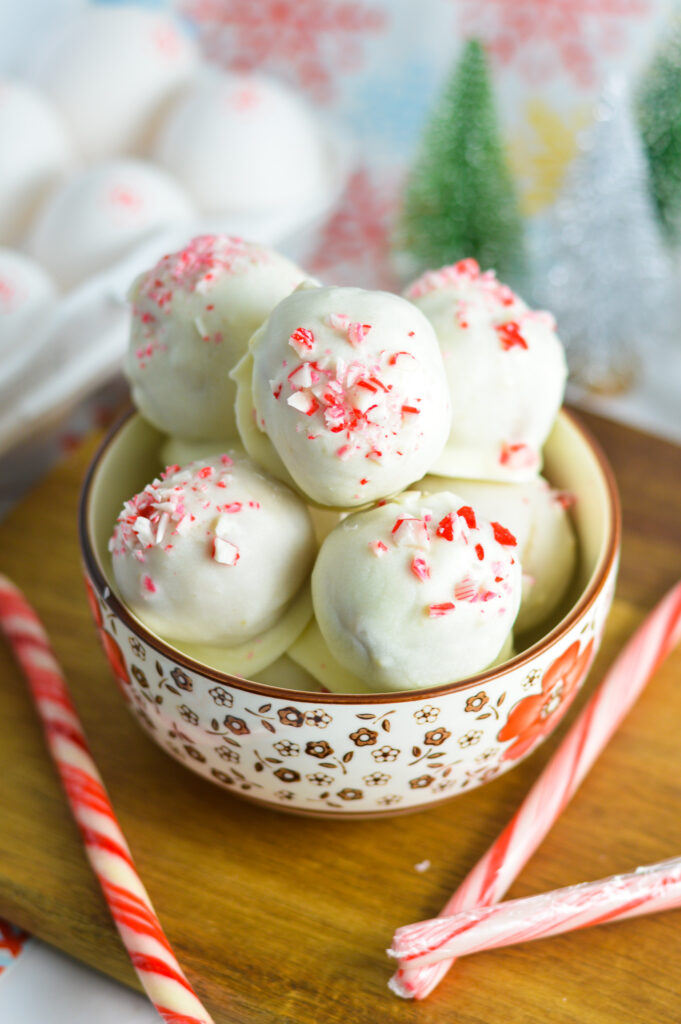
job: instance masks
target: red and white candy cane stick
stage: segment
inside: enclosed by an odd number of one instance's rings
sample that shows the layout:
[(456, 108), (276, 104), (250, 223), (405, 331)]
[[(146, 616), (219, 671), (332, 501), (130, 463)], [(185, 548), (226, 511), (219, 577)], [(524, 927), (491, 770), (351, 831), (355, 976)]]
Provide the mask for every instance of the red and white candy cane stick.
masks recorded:
[(445, 959), (529, 941), (583, 928), (681, 907), (681, 857), (638, 868), (632, 873), (559, 889), (539, 895), (466, 911), (450, 916), (403, 927), (396, 931), (389, 954), (414, 967), (422, 967)]
[(74, 817), (79, 827), (89, 861), (100, 884), (119, 932), (143, 987), (162, 1018), (169, 1024), (212, 1024), (212, 1020), (194, 992), (175, 957), (137, 872), (130, 852), (93, 759), (65, 681), (41, 622), (20, 591), (5, 577), (0, 574), (0, 624), (24, 673), (43, 726), (48, 746), (63, 783)]
[[(479, 907), (489, 906), (500, 901), (527, 861), (540, 844), (638, 697), (659, 664), (681, 638), (681, 583), (678, 583), (663, 599), (629, 640), (506, 828), (470, 872), (440, 913), (440, 917)], [(423, 999), (437, 986), (452, 965), (452, 958), (422, 968), (400, 968), (390, 980), (389, 987), (403, 998)]]

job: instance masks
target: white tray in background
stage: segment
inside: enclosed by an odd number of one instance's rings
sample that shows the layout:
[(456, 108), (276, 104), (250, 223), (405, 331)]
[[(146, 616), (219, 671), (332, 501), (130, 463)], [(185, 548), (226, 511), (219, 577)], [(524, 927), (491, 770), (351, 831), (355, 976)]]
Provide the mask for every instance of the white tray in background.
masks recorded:
[(352, 167), (352, 147), (348, 138), (335, 127), (325, 132), (328, 157), (328, 180), (318, 193), (308, 196), (304, 206), (275, 210), (255, 216), (205, 217), (158, 231), (135, 248), (134, 252), (61, 298), (27, 341), (0, 364), (0, 457), (21, 441), (43, 431), (120, 370), (128, 341), (129, 313), (125, 297), (134, 277), (157, 261), (165, 253), (183, 247), (190, 238), (202, 233), (227, 233), (275, 247), (289, 255), (308, 249), (313, 236), (339, 200)]

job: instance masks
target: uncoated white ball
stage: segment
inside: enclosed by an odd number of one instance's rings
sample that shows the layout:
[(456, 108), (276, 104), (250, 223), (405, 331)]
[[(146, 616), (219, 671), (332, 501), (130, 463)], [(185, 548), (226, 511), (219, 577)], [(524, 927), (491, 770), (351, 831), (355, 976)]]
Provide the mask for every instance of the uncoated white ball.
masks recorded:
[[(264, 466), (276, 474), (279, 466), (305, 496), (320, 505), (341, 508), (363, 505), (397, 492), (419, 478), (421, 468), (429, 468), (441, 453), (449, 428), (449, 408), (441, 356), (431, 325), (413, 305), (390, 293), (352, 288), (301, 287), (279, 304), (251, 342), (249, 356), (236, 371), (241, 389), (252, 389), (253, 418), (244, 412), (241, 393), (238, 399), (239, 427), (246, 450), (256, 459), (265, 457)], [(275, 458), (270, 462), (258, 436), (268, 438)], [(250, 381), (247, 372), (249, 359), (253, 361)]]
[(503, 522), (517, 539), (519, 556), (523, 571), (522, 601), (515, 625), (516, 633), (533, 628), (546, 620), (555, 612), (566, 593), (575, 571), (577, 554), (575, 536), (567, 510), (572, 502), (571, 495), (554, 490), (543, 477), (523, 483), (498, 483), (427, 476), (416, 487), (426, 493), (446, 490), (458, 493), (486, 517)]
[(202, 73), (182, 95), (165, 123), (155, 150), (156, 158), (182, 182), (203, 212), (242, 215), (303, 203), (326, 183), (328, 174), (322, 137), (318, 126), (305, 102), (283, 84), (261, 76), (228, 74), (211, 69)]
[(163, 13), (148, 11), (133, 5), (110, 7), (89, 4), (84, 11), (69, 19), (38, 48), (29, 70), (31, 80), (52, 99), (68, 126), (77, 149), (87, 160), (98, 160), (118, 153), (146, 153), (169, 102), (193, 72), (197, 59), (195, 47), (180, 31), (175, 20)]
[(443, 354), (451, 402), (450, 432), (446, 448), (430, 472), (445, 476), (495, 480), (527, 480), (537, 476), (542, 466), (541, 449), (550, 431), (562, 401), (567, 374), (564, 352), (551, 314), (532, 310), (490, 271), (482, 273), (474, 260), (469, 259), (425, 274), (408, 287), (404, 294), (428, 317), (438, 337)]
[(167, 639), (233, 647), (273, 626), (294, 598), (309, 574), (316, 547), (310, 517), (302, 501), (284, 485), (259, 472), (250, 461), (231, 452), (183, 467), (171, 467), (122, 507), (110, 543), (114, 575), (124, 601), (149, 628)]
[(237, 388), (228, 373), (245, 352), (250, 337), (280, 300), (289, 294), (306, 276), (297, 266), (271, 249), (227, 235), (195, 237), (183, 250), (163, 257), (156, 266), (136, 279), (129, 294), (133, 315), (130, 343), (125, 368), (132, 386), (132, 398), (142, 415), (159, 429), (185, 441), (232, 438), (236, 433), (234, 406)]
[(23, 254), (7, 249), (0, 249), (0, 356), (6, 355), (29, 340), (31, 332), (50, 308), (56, 297), (55, 286), (43, 269)]
[(322, 544), (312, 576), (313, 604), (318, 625), (333, 656), (373, 689), (410, 689), (449, 683), (484, 670), (499, 654), (512, 629), (521, 598), (521, 571), (515, 538), (502, 524), (485, 520), (459, 496), (446, 492), (427, 496), (409, 491), (394, 501), (347, 517), (333, 530)]
[(10, 244), (21, 241), (40, 203), (66, 170), (72, 159), (71, 145), (59, 117), (46, 98), (26, 84), (16, 80), (0, 78), (0, 244)]
[(105, 162), (86, 169), (66, 181), (50, 198), (37, 219), (28, 241), (30, 253), (48, 269), (63, 288), (71, 288), (130, 252), (135, 245), (158, 229), (192, 217), (192, 207), (179, 185), (160, 169), (140, 160), (122, 159)]

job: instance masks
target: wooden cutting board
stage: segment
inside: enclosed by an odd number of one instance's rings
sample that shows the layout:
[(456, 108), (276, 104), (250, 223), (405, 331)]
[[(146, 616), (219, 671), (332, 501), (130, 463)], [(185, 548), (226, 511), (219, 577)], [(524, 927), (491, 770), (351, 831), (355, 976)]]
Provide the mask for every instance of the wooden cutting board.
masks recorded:
[[(75, 522), (79, 485), (95, 439), (33, 492), (0, 529), (0, 568), (20, 584), (43, 618), (64, 667), (98, 763), (149, 892), (181, 962), (219, 1024), (371, 1024), (389, 1022), (480, 1024), (622, 1024), (677, 1024), (681, 1016), (681, 910), (463, 959), (426, 1003), (399, 1001), (385, 986), (392, 969), (384, 953), (396, 925), (433, 915), (501, 828), (547, 760), (578, 708), (535, 755), (504, 777), (437, 808), (409, 816), (353, 823), (298, 819), (248, 805), (194, 776), (158, 749), (141, 732), (121, 702), (92, 630), (80, 577)], [(22, 680), (5, 647), (0, 645), (0, 913), (66, 952), (135, 987), (136, 981), (83, 855)], [(603, 876), (681, 853), (681, 651), (667, 661), (513, 889), (515, 897)], [(681, 576), (681, 449), (605, 421), (584, 416), (610, 457), (622, 491), (625, 535), (618, 593), (602, 651), (578, 703), (580, 707), (619, 647), (663, 592)], [(421, 874), (413, 866), (427, 858), (431, 869)]]

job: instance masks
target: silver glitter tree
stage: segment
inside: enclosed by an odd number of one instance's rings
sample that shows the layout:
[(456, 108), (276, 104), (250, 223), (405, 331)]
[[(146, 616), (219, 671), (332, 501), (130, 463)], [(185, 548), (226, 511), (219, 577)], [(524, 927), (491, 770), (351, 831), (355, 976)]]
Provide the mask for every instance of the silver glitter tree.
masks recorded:
[(560, 337), (566, 343), (572, 380), (593, 392), (612, 393), (627, 389), (635, 380), (646, 357), (655, 358), (654, 350), (666, 334), (671, 314), (670, 264), (658, 226), (650, 196), (647, 164), (624, 82), (618, 79), (609, 82), (595, 110), (594, 122), (584, 137), (577, 157), (567, 173), (561, 193), (545, 224), (541, 240), (536, 249), (535, 298), (556, 315)]

